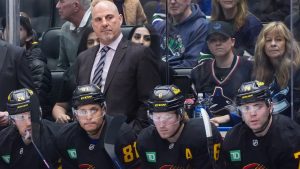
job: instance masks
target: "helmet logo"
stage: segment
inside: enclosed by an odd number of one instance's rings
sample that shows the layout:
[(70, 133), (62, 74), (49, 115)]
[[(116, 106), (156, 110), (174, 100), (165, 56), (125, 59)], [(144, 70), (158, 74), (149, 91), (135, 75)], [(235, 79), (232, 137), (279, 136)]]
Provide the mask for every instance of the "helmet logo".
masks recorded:
[(83, 86), (85, 87), (80, 87), (79, 90), (83, 92), (85, 92), (89, 91), (89, 87), (87, 86)]
[(158, 97), (161, 98), (163, 97), (163, 93), (158, 93)]
[(253, 94), (248, 95), (242, 96), (242, 100), (243, 99), (249, 98), (253, 96)]
[(251, 91), (251, 85), (246, 85), (248, 86), (244, 86), (244, 91)]
[(92, 98), (92, 96), (83, 96), (79, 99), (82, 100), (84, 100)]
[(28, 104), (24, 104), (24, 105), (17, 106), (17, 109), (24, 108), (24, 107), (28, 107), (29, 105)]
[(264, 82), (256, 81), (256, 82), (258, 86), (258, 87), (263, 86), (264, 86)]
[(180, 89), (178, 88), (173, 87), (171, 88), (174, 94), (176, 95), (180, 93)]
[(28, 93), (31, 95), (33, 95), (33, 91), (29, 89), (27, 89)]
[(17, 96), (17, 101), (24, 101), (25, 99), (24, 95), (19, 96), (21, 95)]
[(160, 104), (155, 104), (154, 107), (164, 107), (168, 105), (165, 103), (158, 103)]

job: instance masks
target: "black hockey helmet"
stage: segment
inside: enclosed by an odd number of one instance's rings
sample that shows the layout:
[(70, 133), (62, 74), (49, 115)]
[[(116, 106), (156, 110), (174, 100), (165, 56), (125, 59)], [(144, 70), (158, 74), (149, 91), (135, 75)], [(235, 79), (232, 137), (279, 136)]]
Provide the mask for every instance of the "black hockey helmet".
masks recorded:
[[(165, 112), (175, 110), (182, 109), (184, 105), (184, 96), (183, 96), (181, 91), (177, 86), (173, 85), (165, 85), (163, 86), (158, 86), (154, 88), (153, 92), (152, 92), (149, 101), (148, 99), (148, 104), (150, 113), (157, 112)], [(182, 113), (182, 111), (181, 111), (177, 111), (175, 112)]]
[(83, 85), (79, 86), (75, 89), (73, 93), (72, 102), (73, 108), (77, 109), (78, 107), (79, 106), (89, 104), (98, 104), (102, 106), (105, 100), (104, 97), (103, 93), (102, 93), (100, 88), (97, 85), (93, 84), (89, 84), (87, 85)]
[(31, 112), (31, 96), (32, 98), (34, 94), (32, 90), (25, 88), (23, 89), (21, 89), (13, 91), (8, 95), (7, 110), (10, 115), (21, 114), (19, 113), (27, 112)]
[(236, 104), (239, 106), (244, 104), (251, 103), (258, 101), (267, 101), (271, 98), (268, 86), (265, 85), (264, 82), (262, 82), (255, 80), (257, 81), (252, 81), (243, 83), (239, 89), (238, 92), (236, 99)]

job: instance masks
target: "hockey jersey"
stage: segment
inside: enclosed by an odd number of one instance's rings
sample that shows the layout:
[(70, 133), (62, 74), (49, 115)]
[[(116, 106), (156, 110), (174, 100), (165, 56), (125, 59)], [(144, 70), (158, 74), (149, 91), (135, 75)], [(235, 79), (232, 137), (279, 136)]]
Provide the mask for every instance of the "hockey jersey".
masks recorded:
[[(211, 159), (208, 152), (207, 141), (204, 126), (203, 120), (200, 118), (196, 119), (192, 119), (186, 123), (176, 143), (171, 143), (166, 140), (161, 138), (156, 130), (154, 126), (150, 126), (142, 131), (138, 137), (137, 144), (137, 149), (139, 153), (143, 169), (169, 169), (173, 168), (198, 169), (211, 169), (212, 167)], [(219, 157), (219, 153), (221, 141), (222, 140), (220, 134), (216, 128), (217, 127), (212, 127), (214, 136), (213, 141), (212, 150), (214, 150), (211, 154), (215, 161), (218, 161)]]
[[(25, 145), (16, 127), (14, 126), (10, 126), (1, 131), (0, 136), (0, 169), (47, 169), (46, 165), (44, 164), (42, 159), (37, 152), (32, 143)], [(42, 154), (49, 165), (53, 168), (57, 167), (59, 158), (59, 154), (55, 147), (54, 138), (54, 132), (58, 130), (60, 126), (56, 123), (51, 122), (46, 120), (42, 120), (40, 124), (41, 128), (40, 133), (40, 139), (39, 143), (36, 143), (39, 150)]]
[[(108, 127), (112, 119), (112, 116), (105, 115), (105, 123), (103, 127), (102, 131), (98, 140), (93, 140), (87, 135), (86, 131), (82, 129), (77, 121), (69, 124), (65, 126), (59, 132), (56, 137), (58, 147), (59, 151), (62, 155), (62, 164), (64, 169), (104, 169), (113, 169), (114, 165), (111, 158), (109, 156), (104, 147), (104, 137)], [(118, 159), (125, 168), (132, 168), (138, 165), (138, 156), (135, 150), (136, 142), (136, 136), (131, 130), (129, 126), (124, 123), (121, 127), (120, 131), (114, 131), (119, 133), (118, 134), (115, 146), (115, 152), (118, 158)]]
[(251, 80), (251, 76), (253, 64), (252, 62), (243, 58), (239, 56), (235, 56), (235, 58), (232, 64), (232, 66), (229, 72), (228, 73), (222, 80), (218, 78), (216, 74), (217, 74), (216, 69), (215, 70), (216, 64), (215, 59), (211, 60), (207, 60), (203, 62), (194, 68), (191, 73), (191, 77), (192, 81), (197, 93), (205, 93), (212, 94), (214, 90), (214, 88), (218, 86), (222, 88), (225, 96), (231, 98), (229, 99), (233, 99), (236, 95), (239, 88), (243, 82), (246, 82)]
[(227, 133), (222, 146), (221, 156), (226, 162), (226, 167), (223, 168), (232, 169), (253, 169), (257, 168), (264, 169), (295, 169), (300, 168), (300, 126), (290, 119), (282, 115), (272, 115), (272, 123), (266, 135), (261, 137), (255, 136), (251, 129), (244, 123), (240, 123)]

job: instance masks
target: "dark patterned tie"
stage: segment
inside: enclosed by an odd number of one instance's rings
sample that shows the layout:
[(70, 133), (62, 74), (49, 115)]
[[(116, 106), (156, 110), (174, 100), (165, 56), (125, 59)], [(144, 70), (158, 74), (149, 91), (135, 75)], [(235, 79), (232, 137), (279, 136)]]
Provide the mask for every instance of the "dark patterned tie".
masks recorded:
[(101, 52), (101, 57), (99, 61), (95, 70), (93, 78), (92, 83), (98, 85), (101, 89), (102, 74), (105, 62), (106, 55), (107, 53), (110, 49), (108, 46), (105, 46), (101, 49), (100, 54)]

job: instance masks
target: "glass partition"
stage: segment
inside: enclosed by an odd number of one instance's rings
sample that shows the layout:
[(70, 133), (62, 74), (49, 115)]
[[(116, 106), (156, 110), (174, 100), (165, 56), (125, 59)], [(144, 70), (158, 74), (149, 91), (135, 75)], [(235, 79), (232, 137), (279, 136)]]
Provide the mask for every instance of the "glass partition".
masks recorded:
[[(222, 10), (216, 0), (193, 0), (186, 13), (179, 13), (185, 10), (186, 0), (140, 0), (140, 4), (138, 9), (130, 11), (126, 11), (122, 7), (121, 1), (115, 1), (119, 10), (123, 9), (120, 13), (123, 13), (125, 21), (123, 27), (126, 35), (130, 36), (129, 33), (133, 26), (147, 24), (153, 26), (149, 28), (150, 35), (152, 30), (156, 30), (155, 36), (151, 37), (153, 41), (151, 47), (157, 57), (161, 58), (165, 67), (167, 67), (162, 73), (164, 79), (162, 83), (167, 84), (176, 83), (184, 92), (186, 97), (191, 97), (196, 95), (190, 86), (192, 85), (191, 76), (191, 70), (198, 65), (201, 61), (214, 58), (207, 44), (207, 24), (212, 20), (223, 20), (235, 24), (240, 24), (231, 18), (227, 18), (217, 10)], [(300, 43), (300, 23), (299, 0), (283, 0), (279, 1), (267, 0), (236, 0), (237, 3), (245, 2), (247, 6), (248, 11), (258, 19), (264, 26), (273, 21), (282, 21), (292, 32), (296, 40)], [(57, 10), (55, 7), (58, 0), (20, 0), (20, 11), (26, 12), (31, 18), (31, 22), (39, 37), (48, 29), (52, 27), (60, 26), (65, 22), (59, 18)], [(245, 57), (251, 60), (255, 60), (254, 53), (257, 34), (253, 38), (249, 31), (248, 37), (241, 38), (238, 35), (235, 40), (235, 54)], [(298, 107), (298, 92), (297, 65), (291, 64), (295, 66), (290, 66), (290, 80), (288, 85), (290, 89), (291, 95), (289, 101), (293, 111), (293, 116), (295, 116), (297, 110), (293, 107)], [(7, 10), (6, 0), (0, 0), (0, 20), (6, 16)], [(299, 56), (291, 51), (285, 51), (290, 53), (291, 61), (295, 61)], [(129, 15), (136, 16), (136, 22), (130, 22), (125, 16)], [(245, 23), (234, 28), (243, 28)], [(285, 49), (293, 49), (296, 47), (293, 46)], [(253, 41), (255, 46), (250, 46)], [(186, 18), (181, 16), (186, 14)], [(238, 43), (243, 45), (236, 46)], [(0, 28), (3, 29), (1, 23)]]

